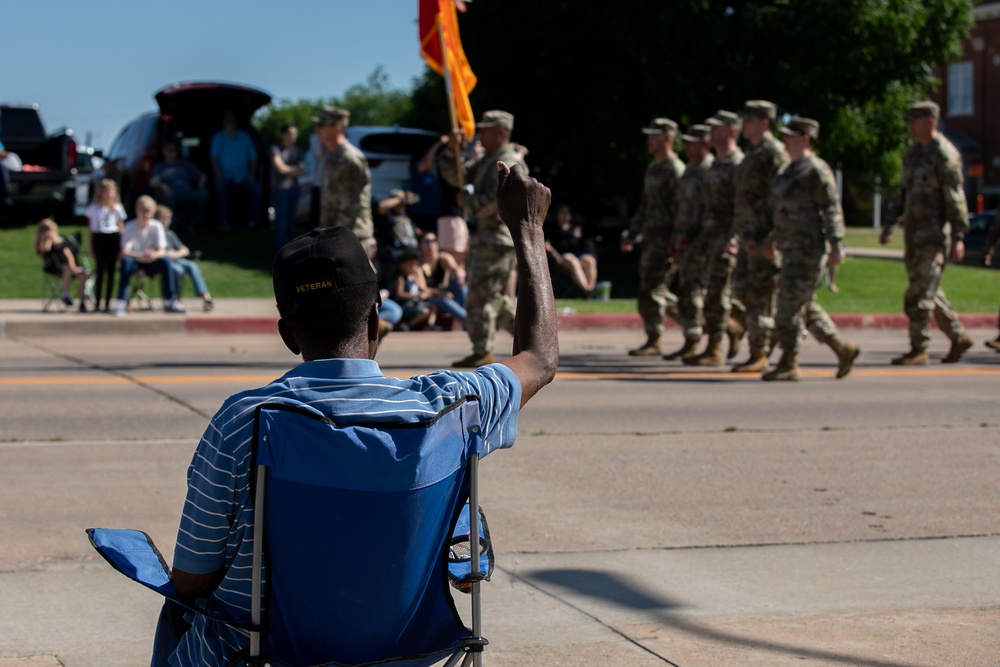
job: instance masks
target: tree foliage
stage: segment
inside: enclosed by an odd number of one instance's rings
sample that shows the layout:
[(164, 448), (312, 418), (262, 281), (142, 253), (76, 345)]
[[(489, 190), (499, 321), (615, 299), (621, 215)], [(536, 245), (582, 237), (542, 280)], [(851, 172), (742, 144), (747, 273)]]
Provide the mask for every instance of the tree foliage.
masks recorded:
[(411, 90), (390, 88), (384, 68), (380, 65), (370, 74), (365, 82), (352, 85), (342, 95), (311, 100), (305, 99), (294, 100), (284, 99), (273, 102), (259, 112), (254, 119), (254, 125), (266, 142), (278, 141), (281, 126), (291, 123), (299, 129), (300, 137), (299, 141), (304, 147), (313, 124), (312, 119), (325, 104), (349, 109), (351, 113), (350, 123), (354, 125), (391, 125), (401, 123), (412, 107)]
[[(600, 194), (621, 193), (635, 201), (646, 162), (645, 142), (639, 131), (653, 116), (671, 116), (683, 126), (701, 121), (719, 109), (738, 110), (746, 99), (769, 99), (778, 104), (780, 114), (811, 116), (822, 123), (821, 151), (828, 161), (869, 180), (878, 174), (887, 185), (897, 179), (899, 158), (906, 136), (903, 114), (907, 105), (934, 89), (931, 67), (955, 56), (971, 22), (971, 3), (966, 0), (681, 0), (657, 3), (640, 0), (580, 4), (569, 0), (474, 2), (460, 18), (464, 49), (480, 82), (471, 95), (475, 112), (502, 107), (516, 115), (514, 139), (530, 148), (529, 161), (559, 188), (557, 195), (598, 208)], [(439, 77), (427, 76), (417, 85), (408, 122), (431, 128), (444, 121), (444, 91)]]

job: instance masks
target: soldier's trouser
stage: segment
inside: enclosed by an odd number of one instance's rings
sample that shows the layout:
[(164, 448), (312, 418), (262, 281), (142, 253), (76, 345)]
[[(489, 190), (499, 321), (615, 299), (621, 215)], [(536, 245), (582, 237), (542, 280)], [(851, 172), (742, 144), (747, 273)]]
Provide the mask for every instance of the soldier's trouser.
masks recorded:
[(495, 333), (498, 326), (512, 332), (515, 312), (514, 305), (506, 292), (508, 281), (515, 266), (515, 253), (512, 247), (487, 245), (470, 247), (467, 259), (468, 283), (466, 329), (473, 346), (473, 354), (482, 355), (493, 351)]
[(942, 276), (950, 249), (948, 245), (906, 245), (904, 259), (908, 280), (908, 287), (904, 296), (904, 310), (909, 320), (909, 334), (912, 349), (926, 350), (930, 339), (929, 323), (932, 312), (939, 328), (953, 341), (966, 333), (955, 310), (940, 287)]
[(736, 262), (736, 257), (725, 250), (729, 239), (718, 239), (708, 245), (709, 262), (705, 273), (706, 287), (704, 302), (704, 316), (706, 333), (709, 337), (721, 335), (727, 331), (729, 318), (732, 307), (733, 273)]
[(745, 308), (744, 322), (747, 332), (751, 352), (769, 351), (771, 334), (774, 328), (775, 301), (779, 271), (779, 263), (777, 259), (766, 259), (761, 256), (759, 247), (755, 254), (750, 254), (741, 246), (737, 259), (735, 283), (737, 287), (736, 296)]
[(702, 325), (708, 268), (711, 258), (710, 244), (700, 237), (688, 246), (681, 261), (679, 272), (679, 283), (677, 292), (678, 308), (684, 333), (685, 340), (699, 341), (703, 333)]
[(674, 275), (676, 267), (666, 247), (653, 244), (644, 244), (640, 261), (640, 281), (637, 299), (638, 311), (643, 321), (645, 333), (651, 338), (661, 338), (664, 331), (664, 319), (665, 315), (680, 323), (680, 316), (677, 306), (677, 297), (669, 290), (668, 286)]
[(828, 344), (838, 336), (838, 330), (824, 309), (815, 302), (814, 296), (822, 281), (823, 269), (826, 264), (826, 255), (803, 255), (792, 253), (784, 253), (781, 259), (780, 277), (777, 294), (776, 323), (777, 337), (783, 351), (799, 352), (802, 328), (807, 328), (820, 343)]

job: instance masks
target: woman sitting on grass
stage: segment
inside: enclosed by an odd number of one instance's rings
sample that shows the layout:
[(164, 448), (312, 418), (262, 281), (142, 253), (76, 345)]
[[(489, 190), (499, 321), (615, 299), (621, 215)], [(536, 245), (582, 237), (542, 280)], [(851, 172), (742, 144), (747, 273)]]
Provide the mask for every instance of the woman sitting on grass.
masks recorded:
[(61, 301), (67, 306), (73, 306), (73, 301), (69, 293), (69, 288), (71, 281), (76, 280), (78, 284), (79, 308), (80, 312), (87, 312), (85, 292), (85, 284), (90, 272), (77, 264), (75, 254), (75, 247), (59, 234), (57, 223), (51, 219), (47, 218), (39, 222), (36, 230), (35, 251), (42, 259), (44, 272), (57, 277), (61, 279)]

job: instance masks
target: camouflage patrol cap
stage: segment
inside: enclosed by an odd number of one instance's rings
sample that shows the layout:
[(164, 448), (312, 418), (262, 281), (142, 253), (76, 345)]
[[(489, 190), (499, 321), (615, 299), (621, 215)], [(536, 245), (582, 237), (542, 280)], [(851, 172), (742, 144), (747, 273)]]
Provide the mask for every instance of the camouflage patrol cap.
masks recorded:
[(778, 131), (782, 134), (789, 135), (809, 136), (814, 140), (818, 139), (820, 125), (816, 120), (800, 117), (793, 117)]
[(682, 136), (682, 140), (688, 142), (705, 142), (709, 140), (710, 128), (708, 125), (700, 124), (695, 124), (690, 126)]
[(744, 118), (766, 118), (773, 122), (776, 118), (776, 105), (770, 101), (762, 100), (748, 100), (744, 105), (741, 115)]
[(652, 135), (663, 134), (676, 132), (678, 126), (676, 122), (668, 118), (654, 118), (647, 127), (643, 128), (642, 133)]
[(513, 131), (514, 121), (514, 116), (508, 112), (500, 110), (491, 110), (483, 113), (481, 121), (476, 124), (477, 128), (501, 127), (509, 131)]
[(349, 111), (338, 107), (330, 106), (323, 106), (321, 112), (312, 118), (313, 123), (320, 126), (330, 125), (334, 125), (340, 122), (344, 122), (348, 121), (350, 115)]
[(739, 127), (742, 125), (742, 118), (737, 114), (733, 112), (722, 110), (718, 110), (716, 114), (706, 120), (705, 123), (710, 126), (714, 125), (718, 126)]
[(906, 116), (906, 120), (913, 120), (921, 118), (938, 118), (940, 113), (939, 107), (934, 101), (924, 100), (912, 104), (909, 108)]

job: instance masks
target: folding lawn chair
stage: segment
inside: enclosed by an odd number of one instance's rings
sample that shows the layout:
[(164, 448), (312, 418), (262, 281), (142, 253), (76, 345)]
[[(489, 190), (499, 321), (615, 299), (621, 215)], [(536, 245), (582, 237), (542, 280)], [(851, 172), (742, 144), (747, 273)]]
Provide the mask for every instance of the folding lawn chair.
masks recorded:
[[(431, 665), (448, 658), (446, 665), (480, 666), (483, 647), (488, 643), (481, 633), (480, 580), (489, 578), (494, 560), (487, 527), (478, 505), (478, 461), (482, 446), (477, 402), (472, 398), (458, 401), (428, 421), (413, 424), (340, 426), (308, 406), (272, 403), (260, 406), (256, 413), (250, 501), (253, 511), (263, 507), (263, 516), (254, 515), (251, 611), (248, 617), (224, 621), (249, 632), (247, 665)], [(92, 545), (119, 571), (186, 607), (193, 604), (175, 594), (164, 561), (143, 532), (89, 528)], [(448, 586), (471, 591), (471, 628), (464, 627)], [(479, 535), (479, 558), (471, 557), (469, 535)], [(218, 618), (212, 609), (194, 609)]]
[[(92, 272), (88, 256), (84, 251), (80, 233), (75, 232), (66, 236), (64, 240), (68, 242), (71, 251), (78, 265), (88, 271), (84, 286), (84, 297), (92, 307), (96, 307), (96, 301), (94, 294), (95, 277)], [(61, 277), (47, 272), (43, 268), (41, 288), (41, 302), (43, 312), (47, 312), (54, 306), (61, 310), (69, 309), (61, 300)], [(75, 281), (71, 284), (75, 288)]]

